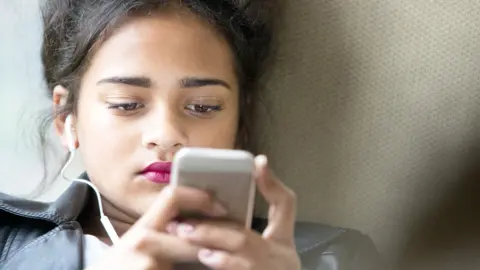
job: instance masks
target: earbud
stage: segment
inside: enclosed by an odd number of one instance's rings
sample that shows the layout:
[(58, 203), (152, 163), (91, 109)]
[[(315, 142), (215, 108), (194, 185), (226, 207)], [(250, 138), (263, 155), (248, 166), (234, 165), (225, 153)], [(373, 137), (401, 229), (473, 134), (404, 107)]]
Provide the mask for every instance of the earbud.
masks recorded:
[(71, 152), (76, 150), (76, 143), (75, 138), (73, 135), (72, 114), (69, 114), (66, 119), (65, 121), (65, 125), (64, 130), (66, 137), (68, 150)]

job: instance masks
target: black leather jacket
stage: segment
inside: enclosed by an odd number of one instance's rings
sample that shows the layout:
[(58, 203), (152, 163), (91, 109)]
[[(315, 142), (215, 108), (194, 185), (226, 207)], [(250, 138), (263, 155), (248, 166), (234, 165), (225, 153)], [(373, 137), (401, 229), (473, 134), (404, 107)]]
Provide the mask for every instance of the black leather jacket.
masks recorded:
[[(25, 200), (0, 193), (0, 269), (29, 270), (52, 270), (59, 269), (66, 270), (83, 269), (83, 234), (82, 229), (77, 219), (82, 212), (88, 211), (87, 203), (92, 193), (88, 187), (82, 184), (74, 183), (53, 203), (44, 203)], [(382, 269), (378, 255), (370, 239), (356, 231), (317, 224), (300, 222), (296, 227), (296, 239), (297, 249), (302, 261), (302, 269), (309, 270), (365, 270)], [(265, 222), (261, 219), (256, 219), (254, 223), (255, 229), (262, 230)]]

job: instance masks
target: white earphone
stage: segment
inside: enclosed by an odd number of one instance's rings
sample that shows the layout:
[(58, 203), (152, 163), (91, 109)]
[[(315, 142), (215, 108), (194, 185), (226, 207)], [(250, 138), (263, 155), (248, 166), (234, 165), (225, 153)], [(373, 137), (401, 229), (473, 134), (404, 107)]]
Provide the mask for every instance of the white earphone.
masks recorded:
[(70, 115), (68, 115), (65, 121), (65, 124), (64, 131), (66, 135), (68, 149), (70, 153), (76, 150), (76, 145), (75, 140), (73, 134), (72, 116)]
[(99, 210), (100, 214), (100, 220), (107, 234), (111, 240), (114, 245), (119, 241), (119, 237), (107, 216), (104, 215), (103, 208), (101, 201), (100, 193), (94, 184), (89, 181), (82, 179), (69, 179), (65, 174), (66, 169), (74, 159), (77, 149), (76, 145), (75, 136), (73, 135), (72, 116), (68, 115), (65, 121), (65, 125), (64, 130), (66, 136), (67, 142), (67, 146), (70, 153), (68, 160), (65, 164), (61, 171), (61, 177), (68, 181), (83, 183), (91, 187), (94, 191), (97, 197)]

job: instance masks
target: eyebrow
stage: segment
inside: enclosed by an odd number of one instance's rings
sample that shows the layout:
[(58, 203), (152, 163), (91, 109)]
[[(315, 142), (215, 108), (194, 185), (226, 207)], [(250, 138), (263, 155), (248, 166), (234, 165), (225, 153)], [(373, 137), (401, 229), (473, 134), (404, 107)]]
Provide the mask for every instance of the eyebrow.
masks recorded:
[[(227, 82), (219, 79), (211, 78), (187, 77), (180, 80), (180, 88), (197, 88), (207, 86), (221, 86), (231, 90), (232, 88)], [(152, 81), (150, 78), (141, 76), (137, 77), (121, 77), (117, 76), (115, 77), (111, 77), (102, 79), (97, 82), (97, 85), (102, 84), (108, 83), (117, 84), (122, 84), (139, 87), (146, 88), (150, 88), (152, 85)]]
[(118, 84), (122, 84), (140, 87), (146, 88), (150, 88), (152, 84), (151, 80), (149, 78), (145, 77), (109, 77), (111, 78), (106, 78), (102, 79), (97, 82), (97, 85), (107, 83)]
[(207, 86), (222, 86), (226, 88), (231, 90), (232, 88), (228, 83), (222, 80), (213, 78), (204, 78), (192, 77), (188, 77), (181, 80), (180, 84), (182, 88), (195, 88)]

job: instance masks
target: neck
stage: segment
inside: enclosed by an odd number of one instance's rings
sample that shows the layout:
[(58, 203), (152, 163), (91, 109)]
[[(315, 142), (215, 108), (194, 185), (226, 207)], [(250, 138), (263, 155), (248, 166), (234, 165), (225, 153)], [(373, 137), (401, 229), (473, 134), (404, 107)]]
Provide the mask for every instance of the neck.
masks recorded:
[[(98, 200), (93, 195), (86, 207), (88, 210), (83, 212), (86, 214), (82, 217), (79, 217), (79, 221), (82, 225), (84, 233), (94, 235), (102, 241), (109, 245), (113, 244), (112, 243), (100, 221), (100, 215), (98, 207)], [(106, 198), (102, 197), (102, 205), (104, 213), (109, 219), (111, 223), (119, 237), (120, 237), (131, 228), (138, 218), (127, 214), (116, 207), (109, 201)]]

